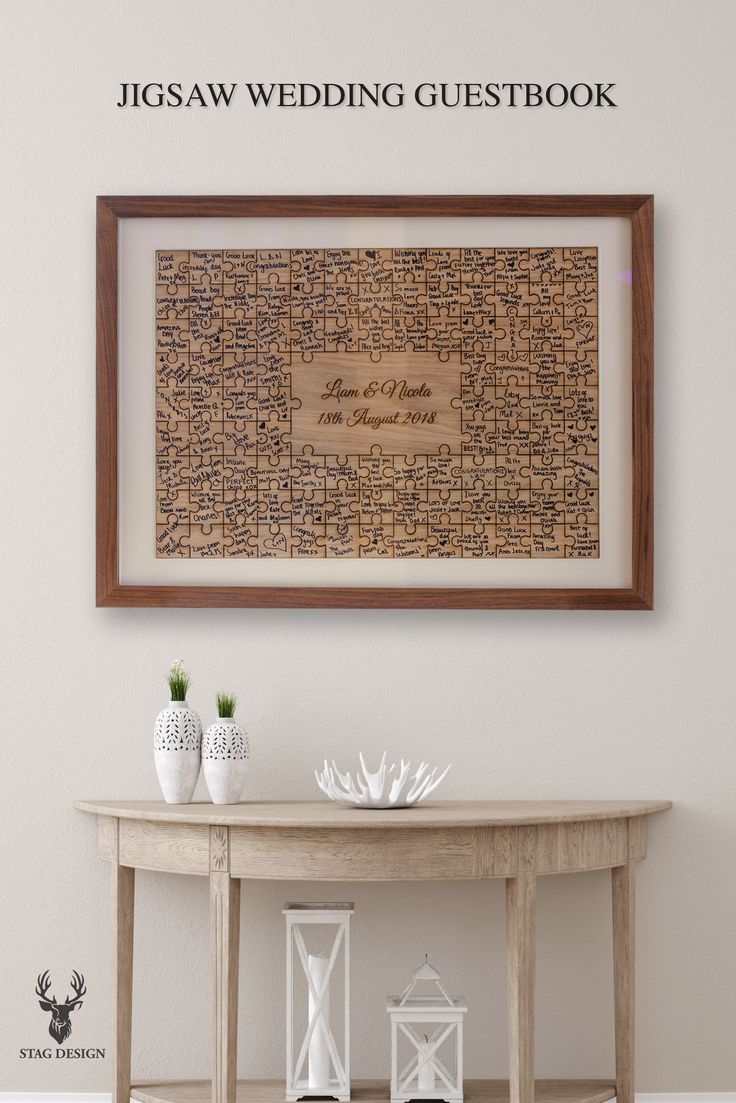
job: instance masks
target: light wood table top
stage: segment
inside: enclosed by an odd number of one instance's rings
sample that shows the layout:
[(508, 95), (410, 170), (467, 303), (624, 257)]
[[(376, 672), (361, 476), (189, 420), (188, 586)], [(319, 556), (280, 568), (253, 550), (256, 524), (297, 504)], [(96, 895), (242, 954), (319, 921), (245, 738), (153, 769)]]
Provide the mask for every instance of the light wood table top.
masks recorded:
[(246, 802), (235, 805), (216, 805), (206, 802), (197, 802), (186, 805), (173, 805), (158, 801), (127, 801), (94, 800), (76, 802), (75, 807), (81, 811), (123, 819), (201, 825), (222, 825), (236, 827), (273, 827), (315, 829), (370, 827), (376, 828), (499, 827), (616, 820), (644, 816), (669, 809), (672, 802), (665, 800), (647, 800), (435, 801), (430, 801), (408, 809), (361, 809), (323, 801)]

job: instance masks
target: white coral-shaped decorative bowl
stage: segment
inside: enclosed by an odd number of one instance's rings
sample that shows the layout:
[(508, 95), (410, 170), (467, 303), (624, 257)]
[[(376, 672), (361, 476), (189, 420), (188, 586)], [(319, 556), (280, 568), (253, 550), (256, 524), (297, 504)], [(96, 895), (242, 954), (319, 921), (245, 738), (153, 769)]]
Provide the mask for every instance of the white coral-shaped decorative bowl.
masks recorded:
[(388, 809), (393, 808), (407, 808), (420, 802), (430, 796), (442, 782), (450, 769), (450, 765), (440, 772), (438, 767), (431, 768), (423, 761), (412, 774), (412, 763), (402, 758), (399, 765), (387, 765), (387, 755), (384, 751), (378, 770), (374, 772), (368, 770), (363, 754), (359, 753), (360, 769), (355, 772), (355, 778), (349, 773), (342, 773), (333, 759), (330, 765), (326, 759), (321, 771), (315, 770), (316, 781), (323, 793), (332, 800), (362, 808)]

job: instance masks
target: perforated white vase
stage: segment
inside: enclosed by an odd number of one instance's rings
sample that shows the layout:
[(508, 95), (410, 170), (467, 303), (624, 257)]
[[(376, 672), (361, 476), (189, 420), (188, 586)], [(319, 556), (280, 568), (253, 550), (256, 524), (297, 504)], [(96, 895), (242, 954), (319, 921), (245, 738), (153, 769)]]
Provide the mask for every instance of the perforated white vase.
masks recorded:
[(199, 715), (184, 701), (172, 701), (157, 715), (154, 731), (154, 758), (157, 775), (165, 802), (173, 804), (186, 804), (190, 802), (199, 776), (201, 757), (202, 727)]
[(234, 804), (239, 802), (242, 792), (248, 767), (249, 753), (249, 739), (243, 729), (231, 718), (219, 718), (216, 722), (209, 726), (204, 735), (202, 746), (202, 765), (204, 777), (213, 804)]

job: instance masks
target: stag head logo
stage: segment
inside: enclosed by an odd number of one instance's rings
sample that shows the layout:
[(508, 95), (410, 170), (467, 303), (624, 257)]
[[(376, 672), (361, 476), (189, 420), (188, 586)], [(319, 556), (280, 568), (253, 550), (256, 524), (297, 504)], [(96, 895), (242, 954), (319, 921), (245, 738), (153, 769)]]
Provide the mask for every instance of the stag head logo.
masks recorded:
[(83, 976), (74, 971), (71, 979), (72, 994), (68, 996), (64, 1002), (58, 1002), (55, 996), (49, 996), (48, 991), (51, 985), (49, 970), (38, 977), (36, 993), (39, 998), (39, 1004), (42, 1010), (51, 1012), (51, 1020), (49, 1024), (49, 1034), (60, 1044), (70, 1036), (72, 1031), (72, 1025), (69, 1014), (83, 1004), (82, 998), (86, 993)]

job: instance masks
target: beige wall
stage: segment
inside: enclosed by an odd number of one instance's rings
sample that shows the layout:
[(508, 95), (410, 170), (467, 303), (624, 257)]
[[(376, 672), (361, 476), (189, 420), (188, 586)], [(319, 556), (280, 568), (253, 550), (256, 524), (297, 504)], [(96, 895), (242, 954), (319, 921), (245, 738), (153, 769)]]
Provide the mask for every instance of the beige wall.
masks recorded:
[[(104, 1062), (19, 1061), (18, 1050), (49, 1038), (32, 992), (38, 971), (84, 971), (90, 992), (74, 1024), (73, 1045), (109, 1046), (108, 869), (96, 860), (91, 821), (70, 809), (74, 797), (157, 796), (151, 753), (151, 721), (166, 697), (162, 675), (171, 658), (182, 654), (195, 674), (192, 702), (206, 712), (212, 689), (235, 687), (254, 743), (248, 797), (312, 797), (311, 767), (325, 754), (389, 747), (456, 763), (443, 794), (448, 797), (670, 797), (676, 810), (656, 823), (640, 878), (639, 1071), (642, 1091), (731, 1090), (736, 1086), (734, 940), (736, 910), (733, 647), (733, 454), (734, 374), (732, 56), (736, 9), (731, 2), (481, 3), (376, 0), (373, 4), (129, 2), (7, 0), (3, 7), (2, 406), (3, 636), (2, 886), (2, 1012), (0, 1090), (104, 1089), (110, 1072)], [(99, 193), (331, 192), (654, 192), (657, 196), (657, 611), (652, 614), (170, 611), (96, 610), (93, 605), (94, 194)], [(427, 952), (468, 1000), (467, 1071), (504, 1074), (502, 885), (355, 887), (354, 1072), (385, 1074), (388, 1060), (384, 999)], [(113, 107), (118, 81), (159, 80), (612, 80), (618, 83), (618, 111), (122, 112)], [(608, 883), (596, 875), (543, 882), (540, 893), (538, 1069), (545, 1075), (607, 1074), (611, 1067)], [(209, 1054), (205, 883), (143, 874), (139, 883), (140, 952), (136, 977), (136, 1073), (204, 1075)], [(277, 1076), (283, 1061), (282, 901), (319, 890), (277, 884), (245, 888), (240, 1073)]]

